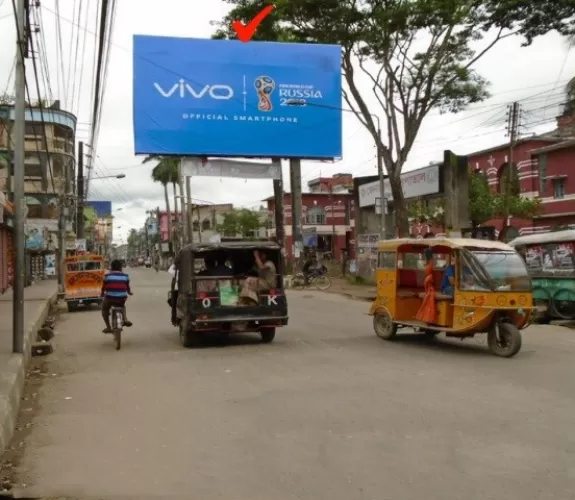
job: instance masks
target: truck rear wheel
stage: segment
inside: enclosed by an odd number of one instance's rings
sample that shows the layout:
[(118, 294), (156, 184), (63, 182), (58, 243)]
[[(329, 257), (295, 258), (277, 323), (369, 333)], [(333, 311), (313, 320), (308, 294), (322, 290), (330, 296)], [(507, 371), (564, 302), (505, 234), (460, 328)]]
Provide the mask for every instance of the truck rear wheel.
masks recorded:
[(192, 348), (196, 347), (200, 345), (201, 341), (200, 335), (193, 329), (188, 327), (186, 321), (181, 321), (179, 325), (179, 330), (180, 340), (183, 347), (188, 348)]
[(275, 331), (277, 330), (273, 327), (266, 327), (268, 328), (264, 328), (260, 329), (260, 333), (261, 337), (263, 343), (270, 343), (274, 340), (275, 336)]

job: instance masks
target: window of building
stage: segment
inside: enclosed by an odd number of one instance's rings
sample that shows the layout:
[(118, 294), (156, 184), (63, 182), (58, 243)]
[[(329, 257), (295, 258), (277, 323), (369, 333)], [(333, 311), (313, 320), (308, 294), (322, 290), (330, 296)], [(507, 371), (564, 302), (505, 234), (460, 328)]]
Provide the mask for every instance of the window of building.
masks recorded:
[(542, 195), (545, 193), (547, 186), (547, 178), (546, 180), (547, 172), (547, 155), (548, 154), (544, 153), (539, 155), (538, 163), (539, 185), (539, 194)]
[(200, 224), (198, 220), (194, 220), (193, 223), (193, 231), (195, 232), (199, 232), (200, 230)]
[(39, 164), (35, 164), (25, 163), (25, 177), (30, 178), (42, 178), (43, 174), (43, 170), (41, 165)]
[(313, 225), (324, 225), (326, 222), (326, 213), (323, 207), (314, 207), (307, 210), (306, 216), (306, 224)]
[(33, 136), (40, 135), (41, 133), (41, 128), (39, 125), (32, 123), (26, 123), (25, 126), (25, 135), (28, 136)]
[(204, 219), (202, 222), (202, 231), (209, 231), (211, 228), (211, 223), (210, 219)]
[(387, 269), (395, 269), (396, 265), (396, 252), (379, 252), (378, 259), (378, 268)]
[(565, 195), (565, 180), (564, 178), (560, 178), (558, 179), (554, 179), (553, 182), (553, 197), (556, 199), (563, 199)]

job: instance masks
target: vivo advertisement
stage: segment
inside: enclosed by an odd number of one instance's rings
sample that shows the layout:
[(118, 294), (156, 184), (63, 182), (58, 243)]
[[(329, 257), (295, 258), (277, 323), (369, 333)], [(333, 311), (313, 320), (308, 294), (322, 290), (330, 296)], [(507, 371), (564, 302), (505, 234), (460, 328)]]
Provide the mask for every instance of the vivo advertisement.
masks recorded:
[(333, 45), (257, 42), (244, 43), (236, 41), (163, 37), (136, 35), (134, 39), (134, 80), (133, 99), (135, 153), (185, 156), (272, 157), (314, 159), (332, 159), (342, 157), (341, 74), (341, 47)]

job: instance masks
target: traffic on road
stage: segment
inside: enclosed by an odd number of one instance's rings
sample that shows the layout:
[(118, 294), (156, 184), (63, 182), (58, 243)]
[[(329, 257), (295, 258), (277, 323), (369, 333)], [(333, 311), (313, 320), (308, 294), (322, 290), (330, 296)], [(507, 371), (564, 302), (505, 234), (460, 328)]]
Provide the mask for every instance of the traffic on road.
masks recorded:
[(394, 343), (383, 342), (373, 333), (368, 302), (349, 299), (337, 294), (308, 290), (286, 290), (290, 321), (270, 345), (251, 333), (212, 338), (199, 349), (181, 349), (178, 331), (171, 323), (165, 296), (173, 276), (145, 268), (127, 269), (134, 294), (126, 304), (135, 326), (124, 331), (120, 353), (100, 331), (100, 311), (88, 308), (59, 316), (56, 354), (40, 365), (42, 383), (27, 389), (21, 415), (34, 414), (15, 438), (26, 444), (8, 453), (14, 489), (44, 497), (63, 495), (72, 498), (215, 498), (338, 499), (390, 498), (410, 500), (417, 497), (447, 500), (467, 498), (498, 498), (504, 490), (508, 499), (564, 498), (573, 484), (569, 461), (574, 447), (568, 438), (575, 402), (571, 386), (575, 340), (569, 329), (537, 324), (525, 329), (523, 350), (510, 362), (490, 356), (484, 336), (464, 341), (415, 333), (397, 336)]

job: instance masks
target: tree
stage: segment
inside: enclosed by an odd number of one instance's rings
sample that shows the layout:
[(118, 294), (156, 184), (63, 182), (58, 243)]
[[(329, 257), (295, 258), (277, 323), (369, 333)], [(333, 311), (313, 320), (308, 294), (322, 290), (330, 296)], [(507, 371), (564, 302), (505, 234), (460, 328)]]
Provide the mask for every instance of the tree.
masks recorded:
[(224, 214), (223, 222), (217, 228), (218, 232), (225, 236), (232, 237), (240, 236), (247, 239), (254, 238), (258, 230), (263, 226), (258, 212), (243, 208), (244, 209), (235, 209)]
[[(432, 109), (456, 113), (489, 97), (487, 90), (488, 83), (473, 69), (473, 65), (501, 40), (512, 35), (522, 35), (526, 46), (536, 37), (556, 28), (565, 36), (573, 32), (572, 9), (568, 0), (553, 2), (518, 0), (495, 1), (441, 0), (277, 0), (274, 13), (258, 27), (255, 39), (340, 44), (342, 48), (342, 73), (347, 87), (343, 93), (344, 100), (373, 137), (389, 176), (399, 232), (405, 234), (408, 229), (408, 215), (402, 190), (400, 176), (424, 119)], [(220, 23), (214, 38), (236, 38), (230, 27), (233, 20), (249, 21), (268, 1), (264, 0), (225, 0), (235, 6)], [(367, 77), (371, 84), (371, 95), (377, 103), (385, 125), (385, 139), (380, 137), (367, 92), (359, 91), (359, 77)], [(423, 39), (428, 45), (421, 49)], [(475, 49), (481, 41), (484, 47)]]
[(177, 213), (176, 185), (179, 181), (179, 173), (178, 168), (179, 158), (173, 157), (167, 157), (155, 155), (149, 155), (143, 161), (143, 165), (151, 161), (156, 161), (158, 162), (154, 168), (153, 168), (151, 176), (153, 181), (161, 183), (164, 189), (167, 216), (169, 240), (173, 237), (171, 211), (167, 184), (172, 184), (174, 192), (174, 209)]

